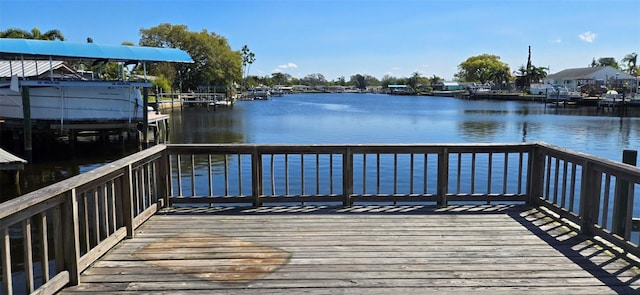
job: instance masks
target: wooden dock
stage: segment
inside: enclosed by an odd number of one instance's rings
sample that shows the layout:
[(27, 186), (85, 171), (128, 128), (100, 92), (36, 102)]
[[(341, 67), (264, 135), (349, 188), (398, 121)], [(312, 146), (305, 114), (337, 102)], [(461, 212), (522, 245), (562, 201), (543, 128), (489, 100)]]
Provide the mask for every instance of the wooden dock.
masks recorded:
[(136, 230), (135, 238), (124, 241), (83, 273), (80, 278), (81, 284), (63, 290), (60, 294), (125, 292), (129, 293), (214, 294), (538, 294), (637, 294), (640, 287), (640, 269), (629, 258), (606, 247), (601, 241), (578, 235), (574, 228), (542, 210), (525, 206), (452, 206), (439, 209), (427, 206), (376, 206), (343, 208), (318, 206), (241, 208), (175, 208), (161, 211)]
[(347, 294), (425, 294), (640, 294), (640, 221), (634, 200), (640, 199), (640, 168), (540, 143), (513, 144), (438, 144), (266, 145), (232, 144), (158, 145), (93, 170), (0, 204), (0, 264), (2, 273), (1, 294), (101, 293), (280, 294), (284, 293)]

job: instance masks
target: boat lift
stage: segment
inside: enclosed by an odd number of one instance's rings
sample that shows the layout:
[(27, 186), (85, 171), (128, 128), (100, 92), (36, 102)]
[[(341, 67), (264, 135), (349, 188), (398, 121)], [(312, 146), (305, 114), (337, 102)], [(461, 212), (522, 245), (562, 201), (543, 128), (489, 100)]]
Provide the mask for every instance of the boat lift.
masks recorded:
[[(64, 41), (53, 41), (22, 39), (14, 39), (0, 38), (0, 60), (21, 60), (21, 67), (14, 75), (12, 70), (11, 90), (21, 91), (23, 115), (24, 147), (25, 156), (29, 162), (32, 158), (32, 123), (29, 87), (38, 86), (56, 86), (60, 87), (81, 85), (85, 87), (99, 86), (120, 87), (142, 87), (143, 110), (148, 110), (148, 89), (153, 85), (147, 80), (146, 67), (146, 62), (163, 62), (194, 63), (187, 52), (174, 48), (164, 48), (120, 45), (104, 45), (92, 43), (76, 43)], [(143, 82), (113, 81), (101, 82), (55, 81), (53, 73), (53, 67), (51, 67), (50, 79), (45, 81), (41, 80), (26, 80), (24, 64), (24, 60), (49, 60), (51, 65), (54, 60), (73, 61), (106, 61), (126, 63), (142, 63), (144, 74)], [(143, 130), (148, 130), (148, 113), (143, 111)], [(144, 144), (148, 141), (147, 132), (143, 132)], [(18, 79), (18, 73), (22, 73), (22, 79)]]

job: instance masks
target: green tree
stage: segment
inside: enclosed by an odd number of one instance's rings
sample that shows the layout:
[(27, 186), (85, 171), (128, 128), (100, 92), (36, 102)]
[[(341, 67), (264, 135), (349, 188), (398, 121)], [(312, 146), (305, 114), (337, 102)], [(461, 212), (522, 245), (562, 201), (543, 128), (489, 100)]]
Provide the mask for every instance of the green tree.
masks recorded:
[(173, 81), (173, 85), (178, 87), (183, 91), (196, 88), (202, 85), (230, 85), (234, 82), (240, 81), (242, 77), (242, 60), (241, 53), (230, 48), (226, 38), (204, 30), (200, 32), (189, 32), (186, 25), (173, 25), (165, 23), (153, 28), (140, 30), (141, 36), (139, 44), (145, 46), (179, 48), (189, 53), (195, 63), (189, 64), (173, 63), (170, 67), (164, 66), (160, 63), (148, 67), (149, 71), (155, 75), (163, 74), (168, 78), (172, 76), (169, 71), (177, 73)]
[(419, 72), (414, 72), (410, 78), (408, 78), (408, 80), (407, 85), (411, 87), (412, 89), (416, 89), (417, 85), (419, 84), (421, 80), (421, 76)]
[(160, 75), (155, 78), (152, 82), (156, 89), (161, 90), (161, 92), (167, 93), (171, 92), (171, 84), (169, 80), (164, 75)]
[(360, 74), (355, 74), (357, 75), (352, 75), (350, 78), (349, 84), (354, 86), (359, 89), (365, 90), (368, 85), (367, 86), (367, 82), (365, 76)]
[(619, 69), (619, 66), (615, 58), (611, 57), (600, 57), (596, 62), (595, 57), (592, 61), (591, 66), (594, 67), (599, 67), (610, 66), (616, 69)]
[(459, 81), (474, 82), (479, 82), (483, 84), (487, 82), (492, 82), (495, 84), (501, 84), (508, 81), (510, 76), (510, 71), (509, 66), (501, 61), (499, 56), (487, 54), (481, 54), (483, 55), (474, 56), (467, 59), (458, 66), (459, 72), (454, 75)]
[(30, 39), (45, 40), (57, 40), (64, 41), (64, 37), (62, 33), (58, 30), (49, 30), (43, 34), (38, 27), (34, 27), (30, 32), (21, 29), (13, 28), (8, 29), (4, 31), (0, 32), (0, 38)]
[(538, 83), (542, 82), (547, 75), (548, 67), (537, 67), (532, 65), (530, 71), (529, 75), (531, 84), (532, 83)]
[(443, 80), (442, 78), (434, 74), (431, 78), (427, 79), (429, 80), (429, 84), (432, 86), (433, 86), (439, 82)]
[(632, 53), (628, 54), (620, 61), (627, 64), (626, 69), (626, 70), (630, 75), (637, 76), (637, 53)]
[(256, 61), (255, 57), (255, 53), (251, 52), (247, 45), (244, 45), (241, 50), (241, 56), (242, 60), (243, 72), (245, 77), (248, 75), (251, 64)]
[(327, 85), (327, 81), (323, 74), (317, 73), (313, 73), (315, 74), (310, 74), (301, 79), (300, 78), (300, 82), (306, 85), (310, 86), (323, 85)]
[(273, 82), (278, 85), (285, 85), (288, 81), (290, 79), (290, 75), (289, 77), (286, 76), (288, 75), (280, 72), (271, 73)]

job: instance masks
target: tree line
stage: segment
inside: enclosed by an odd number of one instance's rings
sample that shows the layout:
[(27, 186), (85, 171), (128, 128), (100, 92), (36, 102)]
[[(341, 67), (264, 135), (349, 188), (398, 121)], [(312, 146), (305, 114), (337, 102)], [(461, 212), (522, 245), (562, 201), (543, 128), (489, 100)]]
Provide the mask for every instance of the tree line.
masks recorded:
[[(187, 52), (195, 62), (191, 64), (159, 63), (147, 66), (148, 73), (156, 77), (154, 84), (166, 91), (175, 90), (184, 91), (195, 90), (202, 86), (238, 86), (245, 88), (261, 85), (271, 86), (280, 85), (290, 86), (295, 85), (330, 85), (350, 86), (362, 89), (372, 86), (386, 87), (393, 84), (407, 85), (415, 89), (423, 85), (431, 85), (444, 80), (436, 75), (426, 77), (415, 71), (410, 77), (397, 77), (386, 75), (381, 79), (365, 74), (355, 74), (347, 78), (342, 76), (329, 81), (321, 73), (313, 73), (299, 79), (286, 73), (276, 72), (268, 76), (249, 75), (250, 66), (256, 61), (256, 56), (246, 44), (239, 50), (232, 49), (225, 37), (204, 29), (199, 32), (190, 31), (186, 25), (175, 25), (164, 23), (154, 27), (140, 30), (141, 35), (138, 45), (143, 46), (178, 48)], [(529, 54), (526, 66), (522, 65), (515, 72), (496, 55), (486, 53), (470, 57), (458, 65), (458, 71), (454, 76), (455, 80), (463, 82), (474, 82), (493, 85), (504, 85), (514, 82), (527, 86), (531, 83), (541, 82), (547, 75), (548, 68), (531, 65), (531, 48)], [(15, 38), (65, 41), (64, 36), (59, 30), (50, 30), (43, 33), (37, 27), (29, 31), (12, 28), (0, 32), (0, 38)], [(589, 67), (610, 66), (636, 76), (640, 73), (636, 53), (631, 53), (622, 58), (619, 64), (614, 57), (594, 58)], [(123, 66), (111, 62), (101, 64), (83, 64), (77, 65), (87, 70), (92, 70), (104, 77), (121, 76)], [(128, 74), (140, 73), (141, 68), (133, 67)], [(135, 45), (131, 42), (122, 42), (123, 45)], [(93, 39), (88, 37), (87, 42), (92, 43)]]

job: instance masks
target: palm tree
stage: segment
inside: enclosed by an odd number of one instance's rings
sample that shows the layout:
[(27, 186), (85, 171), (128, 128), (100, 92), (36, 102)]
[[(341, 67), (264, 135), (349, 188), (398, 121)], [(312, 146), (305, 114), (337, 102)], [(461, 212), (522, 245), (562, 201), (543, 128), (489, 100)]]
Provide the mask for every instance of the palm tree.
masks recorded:
[(530, 81), (533, 83), (538, 83), (544, 79), (547, 75), (547, 72), (545, 72), (549, 69), (545, 67), (536, 67), (532, 65), (530, 75), (529, 73)]
[(628, 54), (621, 60), (623, 63), (627, 63), (628, 68), (627, 69), (630, 75), (636, 76), (637, 72), (637, 68), (636, 64), (637, 60), (637, 53), (633, 52), (635, 53)]
[(30, 39), (43, 40), (57, 40), (64, 41), (64, 37), (59, 30), (49, 30), (43, 34), (36, 26), (29, 32), (21, 29), (13, 28), (8, 29), (5, 31), (0, 32), (0, 38)]

